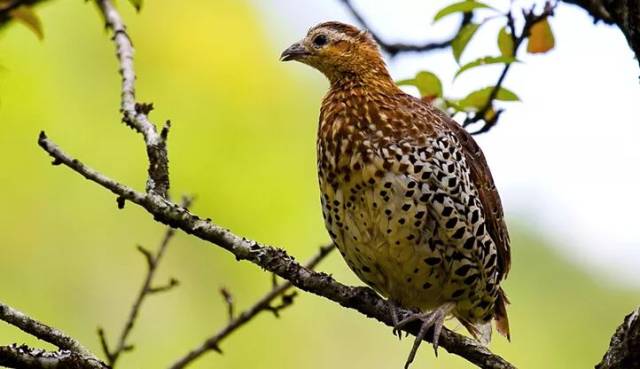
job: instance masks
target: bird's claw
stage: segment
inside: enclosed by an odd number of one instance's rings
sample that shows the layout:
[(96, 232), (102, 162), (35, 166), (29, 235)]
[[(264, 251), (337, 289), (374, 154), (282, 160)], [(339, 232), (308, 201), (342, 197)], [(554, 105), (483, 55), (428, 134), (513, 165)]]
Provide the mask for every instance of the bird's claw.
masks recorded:
[(393, 326), (392, 333), (393, 335), (398, 337), (399, 340), (403, 339), (402, 338), (402, 332), (398, 327), (400, 321), (399, 319), (398, 310), (398, 306), (395, 302), (391, 301), (391, 315)]
[(399, 331), (400, 329), (417, 320), (422, 321), (420, 328), (405, 364), (404, 368), (408, 369), (413, 360), (422, 341), (431, 327), (433, 330), (432, 342), (436, 357), (437, 357), (437, 350), (439, 346), (439, 337), (441, 333), (445, 318), (455, 306), (454, 304), (445, 304), (430, 312), (426, 313), (416, 313), (409, 316), (396, 324), (393, 331)]

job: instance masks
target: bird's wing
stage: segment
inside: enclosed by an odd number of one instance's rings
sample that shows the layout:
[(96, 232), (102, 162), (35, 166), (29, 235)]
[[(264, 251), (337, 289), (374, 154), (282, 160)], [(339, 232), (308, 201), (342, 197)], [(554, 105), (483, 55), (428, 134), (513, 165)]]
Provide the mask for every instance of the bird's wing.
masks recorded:
[(462, 147), (470, 172), (470, 178), (477, 190), (483, 207), (487, 229), (497, 247), (498, 259), (499, 280), (503, 279), (509, 271), (511, 262), (510, 243), (508, 232), (504, 218), (504, 214), (500, 197), (497, 190), (491, 173), (483, 153), (479, 146), (468, 132), (450, 118), (445, 117), (444, 121), (446, 125), (454, 134)]
[[(504, 279), (509, 271), (511, 262), (510, 241), (500, 197), (494, 183), (493, 178), (483, 153), (479, 146), (468, 132), (458, 124), (443, 113), (441, 113), (445, 125), (456, 137), (463, 151), (469, 170), (469, 178), (476, 188), (484, 211), (486, 229), (496, 245), (497, 255), (498, 281)], [(506, 307), (509, 301), (503, 290), (499, 288), (495, 305), (494, 316), (498, 332), (510, 339), (510, 331)]]

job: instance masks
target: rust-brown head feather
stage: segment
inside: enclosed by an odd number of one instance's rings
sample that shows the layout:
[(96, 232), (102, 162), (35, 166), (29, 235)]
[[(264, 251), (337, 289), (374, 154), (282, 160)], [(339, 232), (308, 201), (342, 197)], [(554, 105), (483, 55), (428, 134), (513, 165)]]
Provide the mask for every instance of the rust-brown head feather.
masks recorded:
[(354, 26), (333, 21), (318, 24), (310, 29), (304, 39), (292, 45), (281, 54), (281, 61), (295, 60), (311, 66), (317, 69), (327, 76), (332, 82), (337, 80), (346, 75), (355, 75), (365, 77), (370, 75), (389, 76), (377, 44), (369, 32), (361, 30)]

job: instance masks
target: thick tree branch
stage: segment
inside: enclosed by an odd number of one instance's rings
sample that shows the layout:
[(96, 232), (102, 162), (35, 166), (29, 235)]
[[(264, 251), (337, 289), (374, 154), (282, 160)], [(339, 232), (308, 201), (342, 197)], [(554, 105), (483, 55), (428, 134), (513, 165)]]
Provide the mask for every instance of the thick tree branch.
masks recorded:
[(155, 125), (149, 120), (148, 115), (153, 110), (153, 104), (136, 103), (135, 84), (136, 76), (133, 61), (134, 50), (131, 40), (126, 32), (126, 28), (119, 14), (110, 0), (96, 0), (106, 20), (106, 26), (113, 31), (113, 39), (120, 68), (119, 70), (122, 78), (121, 93), (121, 104), (120, 109), (123, 114), (123, 121), (129, 126), (144, 136), (149, 161), (147, 187), (147, 192), (152, 191), (164, 197), (168, 197), (169, 183), (169, 175), (168, 158), (166, 142), (170, 125), (168, 120), (160, 132)]
[(88, 358), (76, 352), (65, 350), (50, 352), (43, 350), (29, 347), (25, 345), (17, 345), (13, 344), (8, 346), (0, 346), (0, 367), (14, 368), (19, 369), (109, 369), (105, 364), (93, 358)]
[(601, 20), (608, 24), (616, 24), (624, 34), (630, 47), (635, 54), (636, 58), (640, 65), (640, 0), (564, 0), (564, 2), (577, 5), (584, 9), (597, 21)]
[(610, 346), (608, 350), (605, 354), (602, 360), (595, 368), (598, 369), (640, 369), (640, 307), (625, 317), (623, 323), (619, 326), (611, 339)]
[[(277, 316), (278, 312), (292, 303), (291, 297), (276, 307), (272, 306), (272, 302), (277, 298), (281, 296), (291, 296), (285, 295), (286, 291), (293, 287), (292, 283), (288, 281), (280, 285), (276, 285), (252, 306), (230, 321), (229, 324), (214, 335), (208, 338), (200, 345), (176, 361), (169, 369), (181, 369), (187, 366), (207, 352), (210, 351), (222, 352), (219, 346), (222, 340), (241, 327), (250, 321), (261, 312), (266, 311), (271, 311)], [(304, 265), (309, 269), (314, 269), (329, 253), (335, 249), (335, 245), (328, 245), (320, 248), (319, 252)]]
[[(154, 254), (139, 245), (138, 249), (146, 259), (147, 271), (141, 287), (133, 303), (127, 320), (120, 334), (116, 346), (112, 351), (109, 347), (104, 330), (100, 327), (98, 330), (100, 341), (109, 366), (114, 368), (121, 354), (130, 350), (134, 347), (127, 342), (129, 336), (132, 331), (139, 314), (143, 301), (150, 295), (154, 293), (166, 291), (178, 285), (178, 281), (172, 278), (168, 284), (158, 287), (153, 287), (154, 277), (161, 260), (171, 240), (175, 234), (175, 229), (168, 227), (163, 238)], [(188, 197), (184, 197), (182, 201), (181, 206), (186, 209), (192, 204), (192, 198)]]
[[(368, 30), (383, 50), (388, 53), (392, 57), (400, 53), (409, 52), (427, 52), (435, 50), (447, 48), (455, 38), (458, 32), (457, 30), (453, 36), (446, 40), (435, 42), (428, 42), (420, 44), (390, 43), (385, 41), (375, 32), (371, 28), (368, 23), (360, 13), (352, 4), (351, 0), (340, 0), (362, 27)], [(460, 26), (458, 30), (471, 21), (471, 13), (466, 13), (463, 17)]]
[[(180, 229), (199, 238), (217, 245), (230, 252), (239, 260), (247, 260), (289, 281), (295, 286), (305, 291), (319, 295), (338, 303), (342, 306), (356, 310), (389, 326), (393, 326), (391, 315), (391, 305), (368, 288), (346, 286), (336, 281), (329, 275), (309, 270), (298, 263), (283, 250), (263, 245), (257, 242), (238, 236), (206, 219), (202, 219), (176, 204), (152, 192), (142, 193), (109, 178), (65, 153), (43, 133), (39, 137), (39, 145), (54, 158), (54, 163), (63, 164), (88, 179), (109, 190), (121, 198), (139, 205), (148, 211), (157, 221)], [(445, 329), (440, 336), (440, 346), (450, 352), (461, 356), (482, 368), (504, 369), (515, 367), (499, 356), (494, 354), (475, 340)], [(414, 335), (418, 333), (419, 323), (407, 326), (406, 331)], [(404, 310), (401, 315), (408, 315), (409, 311)]]

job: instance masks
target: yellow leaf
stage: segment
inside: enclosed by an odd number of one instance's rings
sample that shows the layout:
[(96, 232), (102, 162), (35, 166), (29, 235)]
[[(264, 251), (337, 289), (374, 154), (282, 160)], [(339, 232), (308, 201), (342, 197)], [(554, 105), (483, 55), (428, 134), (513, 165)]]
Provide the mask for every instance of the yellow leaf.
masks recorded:
[(548, 21), (546, 18), (534, 24), (531, 28), (527, 48), (528, 53), (545, 53), (550, 50), (554, 48), (555, 44), (554, 36)]
[(10, 12), (11, 17), (21, 22), (33, 31), (41, 41), (44, 37), (42, 26), (40, 20), (30, 7), (24, 5), (18, 7)]

